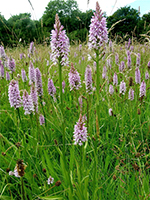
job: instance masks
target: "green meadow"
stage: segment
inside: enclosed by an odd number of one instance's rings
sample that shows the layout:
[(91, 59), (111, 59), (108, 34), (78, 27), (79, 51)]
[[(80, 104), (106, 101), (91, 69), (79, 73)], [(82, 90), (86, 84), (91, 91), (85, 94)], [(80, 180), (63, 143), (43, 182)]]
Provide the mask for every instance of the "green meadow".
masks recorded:
[[(131, 54), (131, 67), (129, 68), (127, 64), (127, 46), (113, 42), (111, 49), (108, 44), (105, 50), (105, 54), (99, 62), (99, 107), (98, 120), (96, 117), (96, 79), (97, 71), (93, 60), (89, 59), (89, 55), (94, 56), (94, 52), (88, 50), (87, 44), (75, 44), (70, 47), (69, 61), (69, 65), (62, 67), (62, 78), (65, 82), (63, 97), (63, 108), (61, 108), (59, 77), (59, 68), (50, 61), (50, 46), (38, 45), (34, 44), (36, 49), (33, 54), (28, 57), (28, 47), (19, 46), (13, 49), (7, 48), (5, 50), (6, 55), (15, 59), (16, 66), (15, 71), (11, 74), (9, 69), (4, 66), (4, 76), (0, 80), (0, 186), (0, 199), (4, 200), (11, 199), (68, 199), (85, 200), (89, 199), (134, 200), (145, 200), (150, 198), (149, 180), (150, 158), (150, 142), (149, 138), (150, 132), (150, 79), (145, 76), (145, 73), (150, 73), (150, 66), (148, 66), (150, 51), (149, 43), (138, 44), (132, 40), (132, 51), (129, 47)], [(38, 98), (38, 111), (25, 115), (23, 106), (17, 109), (10, 106), (8, 95), (9, 84), (12, 79), (18, 82), (21, 99), (25, 90), (30, 94), (31, 86), (29, 83), (29, 68), (30, 60), (35, 68), (39, 68), (41, 73), (43, 92), (42, 97)], [(80, 114), (86, 118), (85, 123), (88, 133), (87, 141), (81, 145), (75, 145), (73, 138), (74, 127), (79, 118)], [(79, 73), (81, 80), (81, 87), (77, 90), (70, 91), (69, 79), (69, 74), (71, 67), (71, 62)], [(88, 64), (92, 72), (92, 84), (93, 90), (91, 95), (86, 92), (85, 77), (85, 71)], [(24, 169), (24, 173), (22, 177), (17, 177), (8, 173), (13, 170), (18, 163), (20, 158)], [(53, 80), (56, 91), (54, 98), (48, 93), (48, 78)], [(146, 84), (146, 94), (140, 98), (140, 86), (143, 80)], [(135, 71), (138, 66), (141, 74), (141, 83), (136, 83), (135, 76)], [(120, 93), (120, 84), (123, 79), (126, 84), (126, 89), (124, 93)], [(21, 74), (22, 69), (26, 71), (27, 81), (23, 82)], [(129, 91), (131, 87), (134, 91), (134, 100), (129, 99)], [(118, 77), (118, 85), (113, 85), (113, 78), (115, 72)], [(45, 116), (45, 123), (40, 126), (39, 117), (41, 115)], [(119, 66), (122, 60), (125, 64), (123, 71), (119, 70)], [(6, 80), (6, 70), (10, 73), (10, 80)], [(48, 179), (50, 176), (54, 179), (53, 183), (48, 184)], [(140, 53), (140, 63), (137, 67), (137, 58)], [(110, 84), (114, 90), (111, 95), (109, 89)], [(106, 66), (106, 77), (102, 76), (104, 72), (104, 66)], [(65, 138), (63, 138), (62, 125), (64, 128)], [(116, 53), (118, 56), (118, 63), (115, 58)], [(79, 100), (79, 96), (82, 100), (82, 106)], [(20, 59), (20, 54), (24, 55)], [(112, 111), (108, 112), (111, 107)]]

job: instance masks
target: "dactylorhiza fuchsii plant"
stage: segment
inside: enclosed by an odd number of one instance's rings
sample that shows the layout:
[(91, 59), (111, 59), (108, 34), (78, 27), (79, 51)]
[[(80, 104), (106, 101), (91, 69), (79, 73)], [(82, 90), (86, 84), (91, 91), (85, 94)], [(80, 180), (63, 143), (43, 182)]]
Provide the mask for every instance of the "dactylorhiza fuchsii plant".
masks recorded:
[[(66, 163), (65, 154), (65, 133), (64, 114), (64, 109), (63, 100), (62, 81), (62, 67), (66, 65), (68, 65), (68, 58), (70, 45), (69, 44), (69, 39), (66, 34), (65, 30), (62, 29), (64, 28), (61, 24), (59, 19), (58, 14), (56, 14), (55, 19), (54, 30), (51, 31), (51, 36), (50, 41), (51, 51), (50, 58), (53, 62), (54, 64), (58, 64), (59, 70), (59, 83), (60, 101), (61, 118), (62, 120), (61, 124), (62, 128), (62, 132), (63, 150), (63, 157), (64, 163)], [(66, 167), (66, 164), (65, 165)], [(71, 188), (71, 185), (70, 186)], [(72, 192), (72, 189), (71, 190)]]
[(11, 80), (10, 85), (9, 83), (9, 88), (8, 92), (9, 100), (11, 107), (14, 107), (16, 109), (22, 106), (22, 102), (19, 89), (18, 82), (14, 80)]
[(117, 52), (115, 56), (115, 62), (117, 66), (119, 63), (119, 56)]
[(87, 136), (88, 138), (87, 133), (87, 127), (86, 127), (82, 116), (81, 113), (78, 121), (74, 127), (74, 133), (73, 131), (74, 135), (73, 136), (74, 144), (77, 145), (77, 144), (81, 146), (82, 145), (84, 144), (82, 143), (87, 141)]
[(128, 68), (131, 68), (131, 54), (129, 50), (127, 50), (127, 64)]
[(93, 89), (92, 84), (92, 71), (90, 67), (89, 68), (89, 64), (86, 68), (85, 75), (85, 81), (86, 87), (86, 91), (88, 94), (92, 94)]
[(141, 74), (139, 69), (138, 66), (135, 70), (135, 82), (138, 84), (142, 83), (141, 82)]
[(68, 67), (69, 61), (68, 63), (69, 50), (70, 46), (69, 43), (69, 39), (66, 34), (65, 30), (63, 30), (63, 26), (61, 24), (59, 19), (58, 14), (56, 14), (55, 19), (54, 30), (51, 31), (51, 36), (50, 41), (51, 51), (50, 58), (55, 65), (57, 64), (59, 69), (59, 84), (60, 102), (60, 108), (61, 116), (61, 129), (63, 146), (62, 153), (60, 153), (61, 158), (64, 166), (63, 171), (64, 173), (65, 171), (66, 175), (67, 184), (69, 184), (69, 199), (72, 199), (73, 188), (72, 185), (70, 178), (70, 176), (68, 176), (68, 166), (65, 164), (67, 163), (66, 159), (65, 150), (66, 152), (65, 143), (65, 123), (64, 108), (63, 93), (62, 88), (63, 90), (62, 81), (62, 67), (67, 65)]
[(108, 41), (108, 34), (106, 24), (106, 18), (102, 16), (103, 14), (101, 10), (98, 2), (96, 2), (96, 12), (95, 12), (93, 17), (92, 17), (90, 26), (89, 35), (89, 41), (88, 45), (90, 49), (93, 49), (97, 51), (98, 49), (99, 51), (101, 47), (105, 47), (104, 46)]
[(33, 55), (34, 53), (34, 43), (33, 40), (30, 44), (29, 50), (29, 54)]
[(145, 79), (148, 80), (149, 78), (149, 74), (147, 70), (145, 73)]
[(43, 115), (41, 113), (39, 117), (40, 125), (43, 125), (45, 123), (45, 119)]
[(138, 53), (136, 59), (136, 64), (138, 68), (140, 65), (141, 56), (140, 53)]
[(73, 63), (71, 63), (71, 68), (69, 74), (69, 79), (70, 91), (73, 90), (78, 90), (81, 86), (81, 81), (80, 76), (77, 70), (74, 68)]
[(141, 83), (140, 88), (140, 95), (139, 93), (140, 97), (142, 97), (146, 96), (146, 82), (145, 84), (144, 79)]
[(25, 90), (24, 89), (23, 96), (23, 107), (25, 111), (24, 115), (25, 113), (25, 115), (29, 114), (34, 113), (34, 106), (32, 98), (32, 96), (28, 94), (29, 93)]
[(8, 71), (6, 71), (6, 81), (9, 81), (10, 79), (10, 75)]
[(62, 100), (62, 76), (61, 67), (67, 65), (68, 65), (68, 58), (70, 45), (69, 44), (69, 39), (66, 34), (65, 30), (62, 29), (64, 28), (61, 24), (59, 19), (58, 14), (56, 14), (55, 19), (54, 30), (51, 31), (51, 39), (50, 43), (51, 49), (52, 51), (50, 55), (50, 59), (52, 60), (54, 64), (58, 64), (59, 66), (59, 79), (60, 91), (60, 95), (61, 103), (63, 103)]
[(10, 57), (8, 60), (8, 63), (9, 69), (11, 72), (12, 74), (15, 70), (15, 65), (16, 67), (15, 60), (14, 59)]
[(122, 60), (119, 66), (119, 71), (122, 72), (124, 70), (125, 66), (124, 60), (123, 62)]
[(131, 87), (129, 91), (128, 99), (132, 100), (130, 101), (134, 100), (134, 91)]
[[(106, 19), (103, 15), (98, 2), (96, 2), (96, 12), (95, 12), (93, 17), (92, 17), (90, 26), (89, 35), (89, 39), (88, 44), (89, 50), (94, 50), (96, 56), (94, 57), (92, 57), (96, 64), (96, 124), (95, 142), (94, 147), (94, 155), (98, 154), (97, 153), (97, 146), (98, 138), (100, 134), (99, 124), (100, 118), (99, 94), (100, 88), (99, 61), (101, 60), (105, 53), (104, 52), (106, 43), (108, 42), (108, 33), (106, 25)], [(96, 156), (95, 157), (94, 168), (93, 187), (94, 188), (98, 187), (97, 186), (97, 166), (98, 162)], [(94, 193), (92, 197), (93, 199), (97, 199), (96, 193), (94, 190), (93, 194)]]
[(37, 92), (39, 97), (42, 98), (43, 94), (42, 80), (41, 73), (38, 67), (37, 69), (36, 67), (35, 72), (35, 84)]
[(110, 83), (109, 88), (109, 93), (112, 95), (114, 92), (113, 84), (112, 86)]
[(116, 71), (113, 76), (113, 85), (117, 86), (118, 84), (118, 77), (116, 73)]
[[(43, 97), (43, 91), (42, 80), (42, 76), (40, 71), (39, 68), (36, 68), (35, 71), (35, 86), (37, 94), (40, 100), (40, 102), (43, 112), (45, 120), (45, 126), (46, 124), (46, 115), (44, 110), (43, 101), (42, 103)], [(35, 106), (35, 103), (34, 104)]]
[(30, 94), (31, 95), (34, 106), (35, 111), (38, 113), (38, 96), (36, 88), (32, 82)]
[(35, 69), (32, 62), (30, 60), (29, 69), (29, 83), (31, 86), (31, 83), (35, 83)]
[(7, 64), (8, 62), (8, 67), (12, 75), (12, 79), (13, 77), (13, 72), (15, 72), (15, 66), (16, 68), (15, 60), (14, 59), (10, 57), (9, 59), (8, 57)]
[(4, 47), (1, 45), (0, 48), (0, 57), (1, 59), (5, 59), (6, 56)]
[(4, 67), (0, 59), (0, 78), (4, 78)]
[(61, 24), (59, 19), (58, 14), (56, 14), (55, 19), (54, 30), (51, 31), (51, 42), (50, 42), (52, 53), (50, 54), (50, 58), (53, 62), (54, 64), (58, 64), (60, 61), (61, 66), (63, 66), (68, 65), (68, 61), (69, 47), (70, 47), (69, 43), (69, 39), (66, 34), (65, 30), (62, 29), (64, 28)]
[(106, 44), (108, 41), (108, 33), (106, 25), (106, 19), (107, 18), (103, 17), (103, 14), (101, 10), (98, 2), (96, 2), (96, 13), (95, 11), (93, 18), (92, 16), (90, 27), (89, 34), (89, 38), (88, 45), (89, 49), (93, 49), (96, 55), (95, 59), (93, 56), (93, 59), (96, 63), (96, 75), (97, 73), (96, 82), (97, 100), (96, 106), (97, 118), (98, 120), (99, 106), (99, 62), (102, 57), (103, 57), (104, 53), (104, 48)]
[(55, 101), (55, 96), (54, 96), (56, 93), (56, 87), (54, 85), (53, 80), (49, 78), (48, 81), (48, 91), (49, 95), (53, 97)]
[(24, 69), (22, 69), (21, 72), (22, 77), (22, 81), (25, 82), (27, 81), (27, 78), (26, 73)]
[(123, 81), (121, 81), (120, 86), (120, 92), (119, 93), (124, 95), (126, 91), (126, 83)]

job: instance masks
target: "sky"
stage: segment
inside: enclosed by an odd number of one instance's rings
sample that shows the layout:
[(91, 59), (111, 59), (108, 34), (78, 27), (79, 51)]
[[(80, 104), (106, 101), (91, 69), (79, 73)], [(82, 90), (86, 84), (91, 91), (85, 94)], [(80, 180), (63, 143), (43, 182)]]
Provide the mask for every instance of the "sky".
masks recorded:
[[(50, 0), (30, 0), (34, 8), (34, 10), (32, 10), (32, 9), (28, 1), (29, 0), (0, 0), (0, 12), (5, 18), (7, 20), (13, 15), (19, 15), (17, 14), (28, 12), (26, 13), (31, 13), (32, 19), (37, 20), (39, 20), (42, 16), (45, 10), (45, 8)], [(138, 10), (138, 9), (140, 5), (140, 8), (141, 16), (146, 13), (150, 12), (150, 0), (90, 0), (90, 2), (88, 6), (87, 4), (87, 0), (76, 0), (78, 4), (79, 9), (83, 12), (87, 11), (85, 10), (94, 9), (95, 11), (96, 1), (98, 1), (101, 8), (103, 12), (106, 12), (107, 16), (112, 15), (118, 8), (126, 6), (130, 6)]]

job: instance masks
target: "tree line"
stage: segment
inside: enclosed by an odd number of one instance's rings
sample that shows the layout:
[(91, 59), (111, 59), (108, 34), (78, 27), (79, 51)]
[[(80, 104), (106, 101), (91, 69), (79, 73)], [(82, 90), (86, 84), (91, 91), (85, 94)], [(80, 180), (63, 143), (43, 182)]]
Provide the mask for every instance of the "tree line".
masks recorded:
[[(77, 41), (86, 42), (91, 18), (93, 16), (94, 10), (89, 10), (85, 12), (79, 10), (77, 2), (74, 0), (50, 0), (50, 1), (45, 9), (43, 16), (38, 20), (31, 20), (31, 13), (22, 13), (18, 15), (12, 15), (7, 21), (0, 13), (0, 44), (7, 46), (16, 46), (20, 43), (26, 45), (32, 41), (36, 41), (38, 43), (49, 43), (50, 32), (53, 28), (55, 21), (55, 17), (56, 13), (58, 13), (61, 23), (64, 27), (71, 42)], [(125, 6), (117, 10), (113, 15), (109, 16), (104, 15), (107, 20), (107, 25), (108, 29), (112, 28), (108, 36), (112, 39), (120, 40), (119, 38), (128, 40), (128, 38), (134, 36), (137, 40), (140, 38), (140, 34), (146, 34), (150, 32), (150, 12), (140, 17), (138, 10), (134, 9), (129, 6)]]

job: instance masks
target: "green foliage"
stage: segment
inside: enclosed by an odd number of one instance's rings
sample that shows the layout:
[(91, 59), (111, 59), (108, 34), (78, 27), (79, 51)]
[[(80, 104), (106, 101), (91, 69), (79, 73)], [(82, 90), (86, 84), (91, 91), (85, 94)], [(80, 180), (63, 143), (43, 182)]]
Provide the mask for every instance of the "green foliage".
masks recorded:
[[(99, 74), (100, 88), (99, 96), (100, 108), (99, 113), (100, 117), (99, 124), (100, 135), (97, 139), (97, 153), (95, 153), (95, 136), (96, 132), (95, 121), (95, 115), (96, 91), (89, 97), (85, 90), (84, 77), (86, 65), (90, 65), (92, 69), (93, 87), (96, 86), (95, 80), (96, 74), (93, 64), (93, 60), (88, 60), (88, 52), (93, 56), (93, 52), (89, 52), (86, 45), (82, 45), (82, 49), (79, 51), (79, 46), (75, 45), (71, 46), (70, 51), (70, 62), (76, 63), (75, 67), (78, 71), (81, 77), (82, 88), (77, 91), (70, 91), (68, 76), (70, 70), (70, 66), (64, 66), (62, 69), (62, 74), (66, 84), (64, 91), (64, 109), (66, 141), (66, 150), (65, 159), (63, 158), (62, 147), (62, 132), (61, 128), (62, 118), (62, 114), (60, 110), (60, 105), (58, 75), (58, 67), (50, 61), (48, 67), (45, 60), (49, 60), (49, 46), (35, 45), (37, 52), (29, 58), (28, 56), (28, 48), (21, 46), (11, 49), (7, 47), (6, 52), (7, 56), (12, 56), (17, 62), (14, 78), (18, 80), (21, 97), (24, 89), (30, 93), (29, 78), (25, 84), (17, 74), (21, 74), (21, 70), (23, 67), (28, 75), (29, 62), (35, 60), (34, 67), (39, 67), (42, 75), (42, 79), (44, 94), (42, 98), (46, 105), (42, 107), (39, 100), (39, 113), (32, 115), (24, 115), (23, 107), (19, 108), (22, 124), (21, 124), (16, 110), (10, 107), (8, 96), (8, 90), (9, 82), (4, 79), (0, 79), (0, 85), (2, 85), (0, 97), (0, 168), (0, 199), (21, 199), (20, 178), (8, 175), (8, 169), (13, 171), (16, 164), (17, 159), (21, 157), (26, 166), (24, 178), (24, 188), (27, 199), (65, 199), (81, 200), (99, 199), (114, 199), (118, 200), (122, 199), (141, 200), (149, 198), (150, 152), (149, 154), (150, 142), (149, 136), (150, 132), (150, 120), (149, 113), (150, 105), (149, 101), (150, 95), (150, 79), (145, 80), (145, 73), (148, 69), (147, 64), (149, 60), (150, 51), (149, 46), (140, 44), (136, 45), (133, 42), (134, 50), (131, 54), (132, 66), (131, 70), (126, 67), (121, 73), (118, 66), (115, 62), (115, 54), (118, 53), (120, 63), (126, 56), (126, 49), (124, 45), (118, 45), (113, 42), (114, 55), (107, 45), (105, 57), (100, 62)], [(81, 111), (78, 99), (81, 94), (83, 98), (82, 113), (87, 115), (87, 108), (89, 105), (89, 130), (88, 140), (82, 147), (73, 144), (73, 130)], [(141, 72), (141, 77), (146, 83), (147, 92), (141, 101), (139, 97), (139, 91), (140, 85), (135, 83), (136, 54), (141, 53), (141, 64), (139, 68)], [(52, 78), (56, 87), (56, 102), (48, 93), (47, 88), (48, 78)], [(108, 87), (112, 83), (114, 71), (118, 76), (118, 86), (113, 86), (116, 91), (110, 96)], [(134, 101), (128, 100), (129, 82), (129, 77), (133, 77)], [(112, 68), (107, 68), (107, 73), (108, 79), (104, 80), (102, 77), (103, 66), (106, 64), (108, 56), (111, 60)], [(124, 96), (119, 94), (119, 84), (123, 80), (126, 82), (127, 90)], [(39, 121), (39, 115), (43, 113), (43, 108), (46, 115), (47, 125), (40, 126)], [(94, 181), (94, 173), (95, 160), (97, 160), (97, 185)], [(50, 185), (47, 184), (47, 180), (50, 175), (54, 178), (54, 183)], [(109, 116), (108, 112), (109, 108), (113, 109), (114, 116)], [(22, 59), (19, 59), (19, 54), (23, 52), (26, 56)], [(61, 185), (56, 188), (55, 183), (60, 179)], [(17, 148), (17, 142), (21, 143)], [(136, 112), (140, 109), (140, 114)], [(76, 57), (73, 56), (76, 51)]]
[(88, 33), (88, 31), (85, 27), (84, 29), (80, 29), (79, 31), (79, 29), (71, 32), (71, 33), (68, 34), (68, 36), (72, 45), (74, 42), (78, 42), (79, 41), (84, 42), (86, 37), (87, 37)]
[(148, 33), (146, 32), (150, 31), (150, 11), (148, 14), (144, 14), (142, 17), (141, 21), (140, 22), (140, 30), (142, 30), (141, 34), (142, 33)]
[(36, 35), (36, 28), (35, 23), (32, 19), (31, 21), (31, 15), (28, 13), (22, 13), (24, 14), (15, 15), (8, 19), (8, 25), (11, 31), (12, 35), (12, 40), (13, 44), (16, 40), (16, 42), (19, 42), (19, 40), (22, 40), (24, 44), (26, 44), (34, 40), (34, 38)]
[(7, 20), (4, 18), (5, 17), (0, 14), (0, 43), (5, 44), (7, 43), (9, 36), (9, 30), (7, 26)]
[[(78, 8), (77, 2), (74, 0), (66, 0), (68, 1), (60, 0), (62, 1), (57, 0), (53, 0), (48, 3), (48, 4), (42, 18), (43, 20), (43, 25), (47, 27), (47, 30), (50, 32), (53, 28), (53, 26), (55, 22), (55, 17), (56, 13), (57, 13), (60, 19), (61, 23), (64, 27), (68, 34), (69, 33), (73, 32), (73, 31), (82, 29), (86, 27), (88, 29), (91, 17), (91, 14), (94, 14), (90, 11), (86, 12), (87, 13), (82, 13)], [(78, 40), (80, 39), (79, 37)], [(85, 41), (85, 38), (84, 39)]]
[[(85, 12), (80, 11), (77, 4), (76, 0), (50, 0), (47, 6), (41, 19), (37, 20), (31, 20), (31, 14), (27, 13), (22, 13), (18, 15), (14, 15), (7, 20), (0, 14), (0, 43), (6, 46), (16, 46), (21, 43), (24, 45), (32, 41), (37, 41), (37, 43), (45, 43), (43, 42), (49, 43), (49, 38), (51, 31), (54, 27), (56, 13), (58, 13), (61, 23), (66, 31), (68, 35), (71, 42), (74, 40), (79, 41), (86, 42), (87, 38), (87, 33), (89, 29), (89, 26), (91, 22), (91, 18), (93, 15), (94, 10), (89, 10)], [(133, 35), (137, 40), (140, 39), (140, 34), (147, 34), (150, 29), (150, 13), (144, 15), (140, 18), (138, 10), (126, 6), (117, 10), (112, 16), (106, 17), (106, 13), (104, 11), (104, 15), (107, 19), (107, 25), (108, 29), (114, 24), (120, 20), (124, 20), (114, 26), (110, 33), (110, 38), (113, 39), (119, 40), (120, 36), (122, 41), (126, 40)]]
[(48, 4), (42, 18), (43, 20), (43, 24), (47, 27), (49, 32), (52, 28), (53, 30), (53, 25), (55, 22), (55, 17), (56, 13), (57, 13), (59, 17), (61, 22), (64, 26), (66, 29), (68, 21), (70, 26), (71, 25), (69, 21), (72, 17), (73, 21), (72, 21), (74, 24), (74, 21), (78, 13), (80, 12), (78, 8), (77, 2), (73, 0), (66, 0), (68, 1), (60, 0), (62, 1), (56, 0), (51, 0)]
[(131, 37), (133, 30), (135, 34), (137, 37), (139, 33), (138, 24), (140, 19), (139, 14), (137, 10), (130, 7), (131, 6), (127, 7), (126, 6), (117, 10), (113, 15), (108, 17), (107, 20), (108, 29), (109, 28), (114, 24), (120, 20), (126, 19), (125, 20), (115, 25), (111, 33), (113, 36), (117, 35), (121, 35), (119, 36), (123, 37), (127, 34), (129, 34)]

